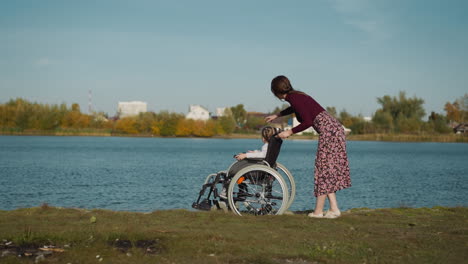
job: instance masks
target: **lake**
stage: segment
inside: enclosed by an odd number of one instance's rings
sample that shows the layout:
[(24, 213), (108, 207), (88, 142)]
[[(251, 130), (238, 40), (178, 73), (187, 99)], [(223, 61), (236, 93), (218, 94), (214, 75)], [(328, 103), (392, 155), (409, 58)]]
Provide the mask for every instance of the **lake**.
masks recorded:
[[(145, 212), (179, 208), (192, 210), (191, 205), (196, 198), (205, 177), (209, 174), (227, 169), (234, 160), (231, 156), (239, 152), (261, 148), (261, 139), (208, 139), (172, 138), (81, 137), (0, 136), (0, 210), (12, 210), (18, 208), (40, 206), (43, 202), (53, 206), (91, 209), (96, 208), (116, 210)], [(399, 207), (468, 206), (468, 143), (409, 143), (349, 141), (347, 146), (351, 170), (352, 187), (336, 193), (341, 210), (364, 207), (373, 208)], [(290, 210), (312, 210), (315, 200), (313, 193), (313, 165), (318, 141), (306, 140), (286, 140), (283, 145), (279, 161), (291, 171), (295, 178), (297, 186), (296, 198)]]

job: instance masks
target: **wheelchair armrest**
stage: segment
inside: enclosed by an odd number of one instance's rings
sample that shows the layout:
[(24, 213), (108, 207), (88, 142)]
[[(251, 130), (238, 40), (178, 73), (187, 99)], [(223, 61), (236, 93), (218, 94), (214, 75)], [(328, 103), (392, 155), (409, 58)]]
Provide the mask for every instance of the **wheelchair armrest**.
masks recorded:
[(264, 164), (271, 167), (269, 163), (264, 159), (266, 158), (247, 158), (244, 160), (248, 160), (246, 161), (260, 164), (264, 163), (262, 164)]
[(261, 162), (265, 159), (263, 158), (245, 158), (245, 160), (252, 161)]

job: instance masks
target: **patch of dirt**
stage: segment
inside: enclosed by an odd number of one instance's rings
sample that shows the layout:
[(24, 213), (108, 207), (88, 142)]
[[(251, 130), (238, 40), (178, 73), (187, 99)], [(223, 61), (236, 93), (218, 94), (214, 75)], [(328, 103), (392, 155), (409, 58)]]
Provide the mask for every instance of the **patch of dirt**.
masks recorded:
[(0, 259), (4, 257), (11, 256), (31, 258), (35, 258), (36, 260), (51, 256), (56, 253), (64, 252), (64, 249), (57, 247), (53, 245), (41, 245), (33, 243), (27, 243), (19, 245), (14, 244), (13, 241), (3, 240), (0, 243)]
[(124, 253), (128, 251), (129, 249), (133, 247), (133, 246), (130, 240), (120, 239), (116, 239), (115, 241), (109, 242), (109, 246), (110, 245), (116, 249)]
[(279, 259), (274, 261), (279, 264), (319, 264), (319, 262), (315, 261), (309, 261), (301, 259)]
[(110, 241), (108, 244), (123, 253), (124, 253), (128, 252), (131, 248), (135, 247), (141, 249), (147, 254), (156, 254), (161, 253), (162, 249), (159, 239), (143, 240), (138, 240), (133, 243), (129, 240), (121, 239), (117, 239), (114, 241)]
[(308, 214), (313, 212), (313, 210), (305, 210), (303, 211), (293, 211), (293, 214), (304, 215)]
[(157, 254), (161, 252), (161, 248), (160, 245), (159, 240), (137, 240), (135, 244), (137, 248), (140, 248), (144, 250), (148, 254)]

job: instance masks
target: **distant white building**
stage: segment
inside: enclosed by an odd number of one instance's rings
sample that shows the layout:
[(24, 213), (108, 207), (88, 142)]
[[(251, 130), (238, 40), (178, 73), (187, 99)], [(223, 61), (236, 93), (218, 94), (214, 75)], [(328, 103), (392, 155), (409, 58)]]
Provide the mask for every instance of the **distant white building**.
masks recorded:
[(125, 117), (138, 115), (138, 114), (147, 112), (147, 104), (146, 102), (136, 101), (132, 101), (128, 102), (119, 102), (118, 105), (118, 113), (120, 117)]
[(352, 131), (350, 128), (346, 128), (345, 126), (342, 126), (346, 135), (349, 135)]
[(188, 119), (199, 120), (203, 120), (205, 121), (210, 119), (210, 112), (205, 108), (199, 105), (190, 105), (189, 107), (189, 111), (186, 115), (187, 120)]
[(223, 108), (216, 108), (216, 116), (219, 117), (225, 116), (225, 112), (227, 108), (225, 107), (221, 107)]

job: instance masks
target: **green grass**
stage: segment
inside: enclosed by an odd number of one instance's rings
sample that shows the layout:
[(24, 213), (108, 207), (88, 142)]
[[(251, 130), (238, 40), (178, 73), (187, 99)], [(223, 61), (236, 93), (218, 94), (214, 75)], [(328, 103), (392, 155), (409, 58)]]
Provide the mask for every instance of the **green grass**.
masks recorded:
[[(26, 247), (50, 245), (65, 249), (64, 253), (55, 253), (45, 259), (45, 263), (462, 263), (468, 259), (468, 208), (402, 208), (373, 210), (365, 209), (355, 209), (345, 212), (340, 219), (312, 219), (303, 214), (276, 216), (236, 216), (230, 213), (218, 212), (195, 212), (183, 210), (156, 211), (151, 213), (117, 212), (105, 210), (92, 210), (66, 209), (43, 206), (11, 211), (0, 211), (0, 241), (12, 241), (14, 245)], [(0, 258), (0, 263), (31, 263), (35, 258), (9, 256)], [(153, 241), (153, 251), (149, 253), (141, 245), (142, 241)], [(124, 249), (115, 248), (119, 241), (127, 241), (132, 247)]]

